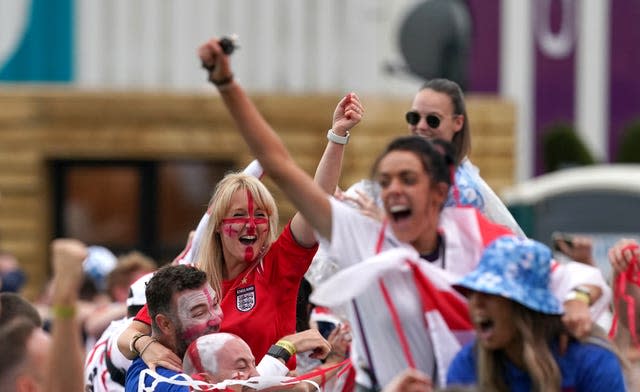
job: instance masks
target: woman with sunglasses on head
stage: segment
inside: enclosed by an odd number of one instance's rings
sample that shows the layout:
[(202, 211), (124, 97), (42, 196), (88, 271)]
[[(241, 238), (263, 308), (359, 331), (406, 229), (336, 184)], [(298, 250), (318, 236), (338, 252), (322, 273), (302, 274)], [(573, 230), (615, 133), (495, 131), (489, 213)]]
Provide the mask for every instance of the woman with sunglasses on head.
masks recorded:
[[(473, 209), (443, 209), (450, 186), (450, 168), (454, 158), (447, 151), (448, 143), (435, 144), (421, 137), (409, 136), (399, 138), (390, 143), (374, 164), (372, 174), (380, 186), (385, 216), (384, 222), (370, 218), (331, 197), (322, 189), (295, 163), (282, 142), (232, 76), (230, 61), (216, 39), (211, 39), (199, 48), (200, 60), (212, 69), (208, 77), (214, 81), (241, 135), (264, 168), (314, 229), (320, 242), (345, 271), (357, 266), (366, 266), (362, 261), (381, 252), (402, 251), (415, 257), (421, 264), (459, 276), (473, 269), (484, 246), (495, 237), (510, 232), (507, 228), (489, 222)], [(350, 316), (355, 350), (352, 360), (357, 372), (356, 380), (362, 390), (374, 390), (385, 385), (406, 367), (406, 346), (415, 360), (415, 367), (431, 377), (446, 373), (446, 365), (437, 363), (429, 328), (424, 324), (424, 305), (417, 293), (418, 289), (413, 270), (391, 270), (381, 278), (392, 302), (399, 304), (396, 324), (381, 305), (386, 301), (384, 291), (377, 285), (368, 286), (355, 300)], [(583, 265), (557, 267), (558, 295), (562, 296), (578, 284), (593, 284), (593, 299), (599, 307), (605, 307), (610, 295), (606, 284), (597, 270)], [(392, 334), (397, 324), (401, 327), (409, 345), (400, 345), (401, 338)], [(352, 282), (357, 284), (358, 275)]]
[[(261, 359), (279, 338), (295, 332), (297, 294), (300, 283), (317, 250), (317, 242), (312, 228), (300, 213), (296, 214), (278, 236), (278, 210), (271, 193), (259, 180), (260, 174), (229, 173), (217, 185), (207, 211), (193, 237), (195, 242), (189, 245), (196, 248), (192, 259), (178, 261), (195, 264), (206, 273), (217, 297), (210, 300), (219, 302), (224, 316), (219, 330), (238, 335), (246, 341), (257, 359)], [(160, 366), (177, 371), (181, 371), (181, 359), (160, 344), (154, 344), (149, 334), (151, 322), (146, 306), (136, 317), (133, 324), (118, 339), (118, 348), (128, 358), (134, 357), (144, 348), (143, 358), (150, 368)], [(327, 138), (337, 140), (348, 139), (350, 130), (360, 122), (364, 111), (357, 95), (351, 92), (339, 102), (334, 112), (332, 128)], [(327, 146), (316, 171), (316, 184), (326, 192), (332, 192), (337, 186), (345, 143), (332, 143)], [(295, 361), (288, 364), (295, 369)]]
[(503, 235), (486, 248), (476, 269), (464, 277), (454, 287), (468, 296), (470, 315), (476, 330), (476, 341), (465, 346), (457, 355), (449, 368), (447, 379), (448, 385), (477, 385), (482, 391), (574, 391), (578, 392), (615, 391), (625, 391), (622, 367), (627, 367), (602, 330), (596, 330), (583, 340), (571, 339), (565, 351), (560, 348), (560, 341), (563, 337), (564, 327), (561, 318), (563, 310), (550, 288), (550, 271), (551, 249), (536, 241)]

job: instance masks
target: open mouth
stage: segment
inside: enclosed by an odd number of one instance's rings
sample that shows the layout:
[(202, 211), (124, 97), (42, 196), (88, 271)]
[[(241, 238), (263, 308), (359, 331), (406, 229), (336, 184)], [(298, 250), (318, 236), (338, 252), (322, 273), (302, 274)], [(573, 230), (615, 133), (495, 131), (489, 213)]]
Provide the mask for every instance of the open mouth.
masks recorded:
[(478, 332), (481, 332), (485, 333), (490, 332), (492, 331), (494, 326), (494, 322), (492, 318), (487, 316), (475, 316), (473, 319), (473, 323), (474, 323)]
[(479, 316), (474, 318), (474, 324), (476, 325), (476, 329), (480, 337), (486, 338), (493, 332), (494, 326), (494, 322), (491, 318)]
[(408, 206), (404, 205), (394, 205), (389, 208), (389, 211), (390, 215), (395, 222), (398, 222), (404, 219), (405, 219), (409, 218), (411, 214), (411, 210)]
[(479, 325), (480, 329), (482, 332), (486, 332), (492, 329), (493, 329), (494, 324), (492, 320), (484, 320), (486, 321), (482, 321)]
[(257, 240), (257, 236), (245, 235), (240, 237), (239, 236), (239, 241), (244, 245), (253, 245)]

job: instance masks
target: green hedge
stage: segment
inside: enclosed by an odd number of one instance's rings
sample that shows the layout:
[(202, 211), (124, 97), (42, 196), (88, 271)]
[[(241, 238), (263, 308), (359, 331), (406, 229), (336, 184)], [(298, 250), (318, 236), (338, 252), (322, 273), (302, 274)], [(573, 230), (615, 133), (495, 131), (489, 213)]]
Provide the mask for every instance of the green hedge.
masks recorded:
[(617, 153), (616, 162), (623, 163), (640, 163), (640, 120), (635, 120), (624, 128), (623, 133)]
[(595, 160), (588, 149), (576, 133), (571, 125), (566, 123), (558, 123), (545, 129), (542, 140), (543, 146), (543, 151), (544, 171), (548, 173), (564, 168), (594, 164)]

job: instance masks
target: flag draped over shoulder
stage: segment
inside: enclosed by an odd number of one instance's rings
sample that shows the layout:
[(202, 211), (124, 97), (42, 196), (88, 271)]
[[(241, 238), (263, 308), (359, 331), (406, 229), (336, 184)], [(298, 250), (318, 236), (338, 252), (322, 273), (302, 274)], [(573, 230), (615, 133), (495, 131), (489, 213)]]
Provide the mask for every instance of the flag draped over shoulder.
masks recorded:
[[(511, 230), (504, 226), (493, 223), (472, 207), (447, 207), (441, 213), (439, 230), (445, 241), (446, 265), (445, 270), (422, 260), (413, 248), (401, 247), (381, 251), (382, 246), (375, 250), (378, 254), (339, 272), (316, 289), (311, 298), (312, 303), (330, 307), (346, 303), (357, 297), (371, 287), (378, 285), (386, 301), (381, 306), (381, 311), (387, 311), (393, 323), (399, 343), (403, 350), (407, 365), (411, 367), (414, 363), (410, 347), (410, 343), (419, 344), (421, 342), (408, 342), (404, 332), (407, 327), (400, 324), (397, 312), (382, 278), (390, 272), (399, 272), (410, 273), (414, 281), (417, 296), (420, 300), (424, 325), (433, 344), (433, 354), (436, 362), (439, 385), (444, 385), (446, 371), (451, 361), (461, 346), (473, 338), (473, 329), (469, 317), (466, 299), (454, 290), (450, 285), (474, 269), (486, 245), (501, 235), (512, 234)], [(384, 224), (377, 244), (384, 244)]]
[[(434, 345), (435, 357), (439, 369), (446, 369), (461, 346), (472, 338), (472, 325), (469, 318), (466, 299), (449, 286), (457, 279), (446, 271), (420, 260), (416, 252), (406, 248), (395, 248), (381, 253), (336, 274), (315, 290), (311, 298), (311, 302), (324, 306), (333, 307), (354, 299), (368, 287), (378, 283), (385, 274), (393, 270), (412, 271), (422, 306), (425, 326), (428, 330)], [(395, 331), (401, 336), (403, 331)], [(411, 360), (407, 358), (407, 363), (412, 364)], [(390, 308), (390, 317), (394, 317)], [(397, 328), (403, 328), (397, 322)]]

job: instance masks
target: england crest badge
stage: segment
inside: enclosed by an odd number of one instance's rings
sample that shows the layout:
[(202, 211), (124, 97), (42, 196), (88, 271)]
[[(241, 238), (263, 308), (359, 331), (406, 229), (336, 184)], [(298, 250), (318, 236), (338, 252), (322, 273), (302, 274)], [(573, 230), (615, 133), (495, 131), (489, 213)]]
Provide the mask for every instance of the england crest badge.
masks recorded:
[(242, 312), (247, 312), (254, 308), (256, 303), (255, 286), (250, 286), (236, 289), (236, 305), (238, 310)]

